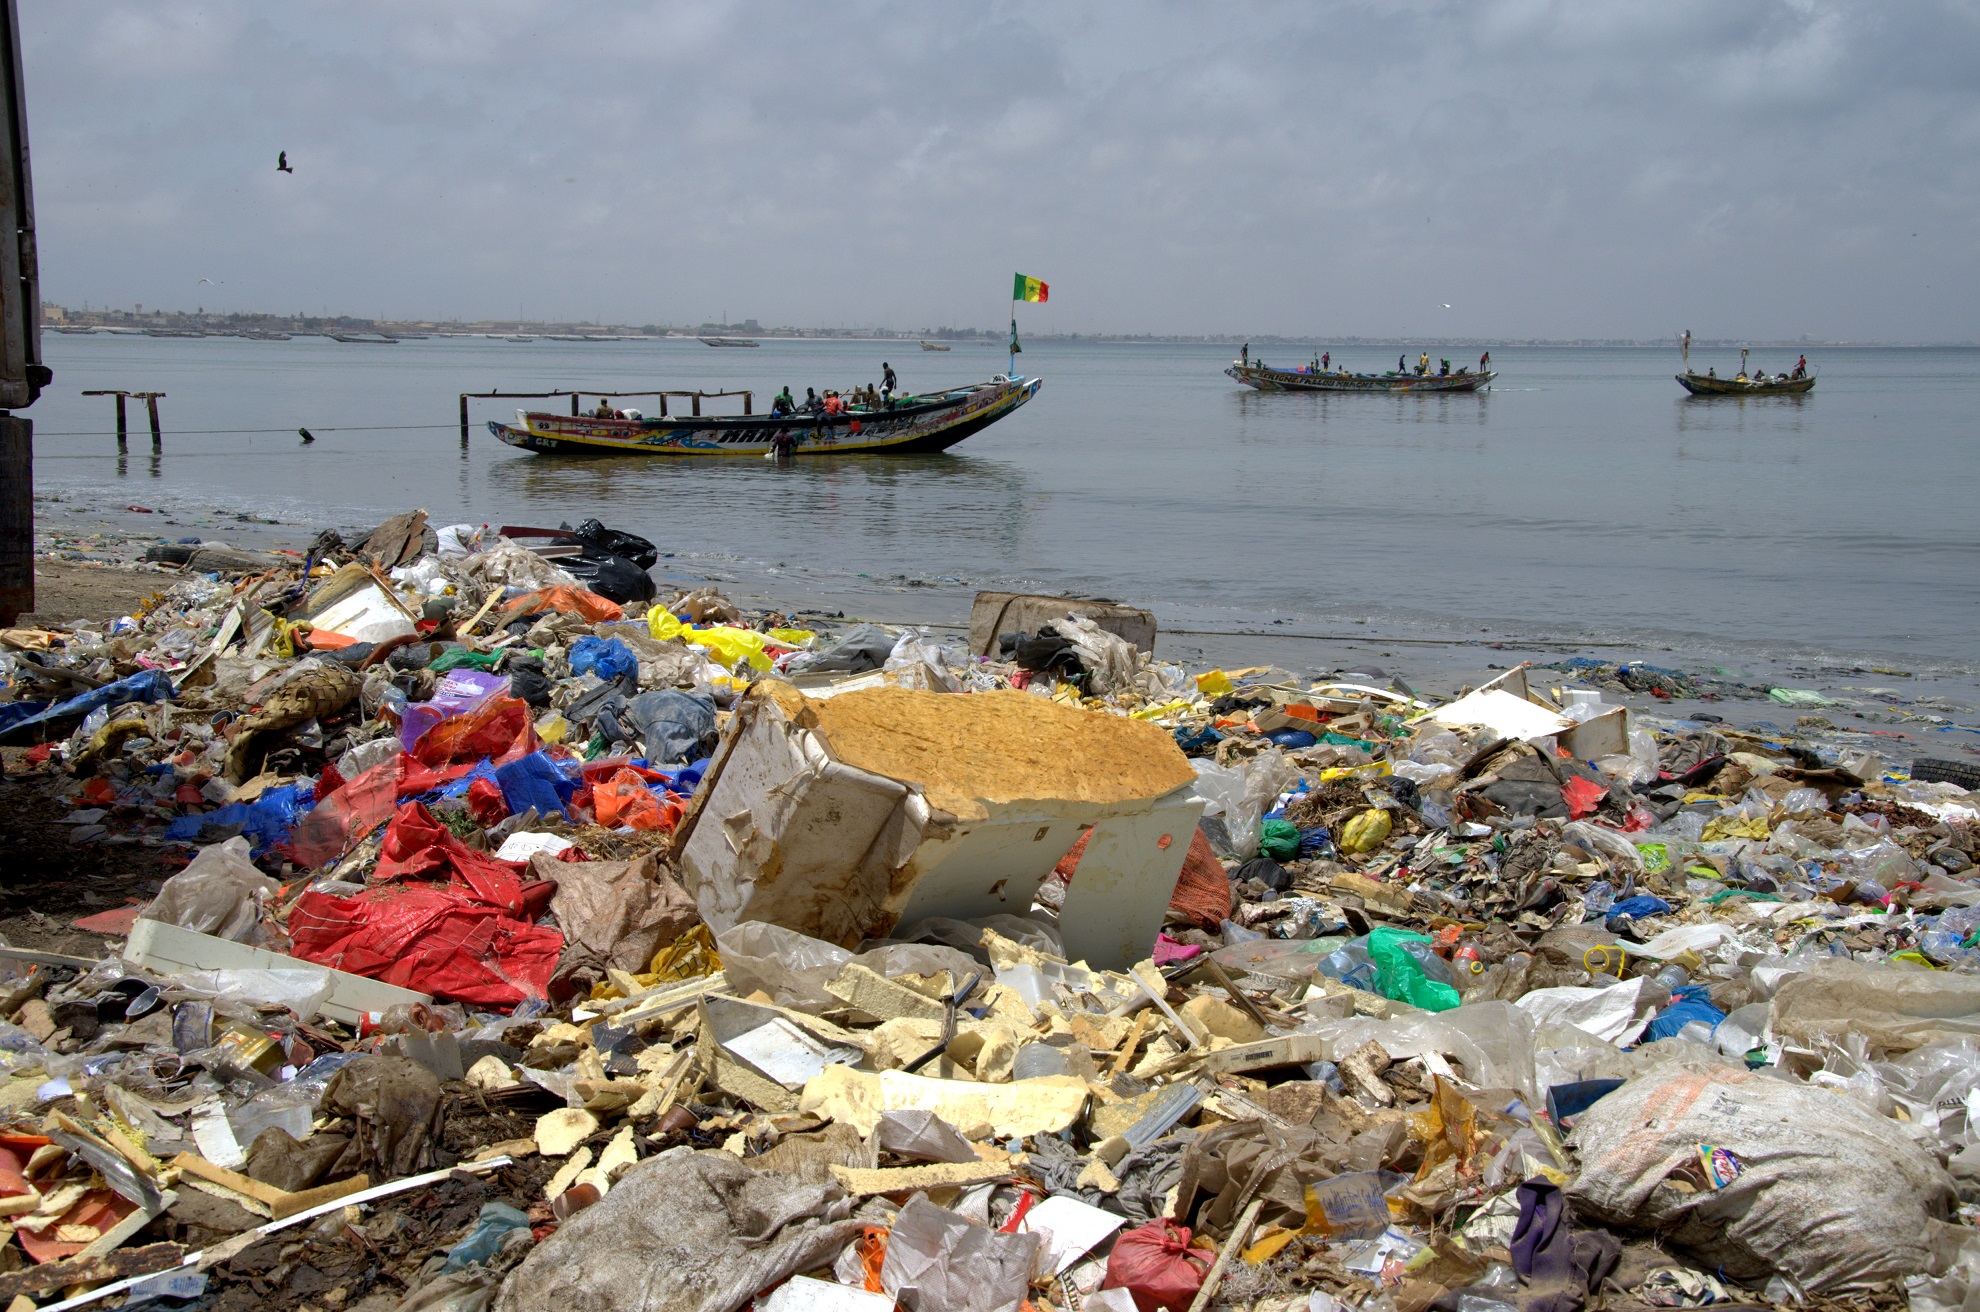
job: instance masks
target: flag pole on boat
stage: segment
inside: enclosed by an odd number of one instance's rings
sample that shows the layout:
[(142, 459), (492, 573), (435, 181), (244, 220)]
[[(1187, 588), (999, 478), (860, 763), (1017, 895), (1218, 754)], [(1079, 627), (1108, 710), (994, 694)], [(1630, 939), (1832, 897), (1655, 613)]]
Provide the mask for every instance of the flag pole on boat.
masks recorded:
[(1011, 333), (1009, 345), (1010, 363), (1007, 372), (1007, 377), (1015, 378), (1015, 355), (1022, 351), (1017, 332), (1015, 317), (1015, 305), (1019, 302), (1046, 303), (1049, 299), (1049, 285), (1042, 281), (1019, 273), (1014, 275), (1011, 317)]

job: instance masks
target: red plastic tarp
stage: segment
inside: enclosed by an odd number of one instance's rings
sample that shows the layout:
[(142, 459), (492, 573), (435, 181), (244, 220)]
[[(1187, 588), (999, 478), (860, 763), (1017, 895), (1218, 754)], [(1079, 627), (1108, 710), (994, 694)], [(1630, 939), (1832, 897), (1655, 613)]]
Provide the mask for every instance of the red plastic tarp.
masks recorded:
[(392, 816), (401, 762), (407, 758), (399, 756), (368, 769), (349, 781), (333, 779), (334, 767), (326, 767), (315, 807), (299, 821), (291, 839), (291, 851), (298, 864), (311, 869), (327, 864)]
[[(485, 903), (465, 889), (452, 884), (391, 883), (347, 899), (316, 891), (304, 892), (292, 912), (289, 927), (294, 955), (316, 963), (476, 1006), (507, 1009), (528, 998), (544, 998), (564, 944), (561, 933), (509, 915)], [(554, 891), (552, 881), (540, 881), (536, 887)]]
[(385, 834), (373, 887), (350, 899), (313, 891), (299, 898), (288, 923), (294, 954), (310, 961), (431, 994), (488, 1007), (512, 1007), (526, 997), (544, 997), (564, 942), (560, 932), (533, 923), (547, 908), (556, 886), (552, 880), (523, 884), (521, 863), (505, 862), (466, 847), (420, 803), (408, 802), (395, 814)]
[(514, 915), (524, 913), (525, 897), (521, 880), (522, 863), (503, 861), (467, 847), (419, 801), (404, 802), (387, 827), (379, 862), (371, 878), (375, 884), (400, 879), (445, 878), (471, 891), (484, 903)]

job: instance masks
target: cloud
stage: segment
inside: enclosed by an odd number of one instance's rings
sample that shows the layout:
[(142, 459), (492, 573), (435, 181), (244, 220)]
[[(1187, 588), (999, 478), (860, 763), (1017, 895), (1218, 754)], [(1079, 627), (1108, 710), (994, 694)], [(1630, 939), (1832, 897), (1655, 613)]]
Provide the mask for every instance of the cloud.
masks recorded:
[[(595, 0), (150, 4), (34, 6), (22, 19), (45, 293), (53, 300), (190, 305), (198, 276), (222, 278), (229, 307), (475, 317), (513, 312), (641, 323), (752, 316), (772, 324), (995, 325), (1013, 268), (1049, 279), (1055, 298), (1032, 322), (1073, 331), (1642, 336), (1690, 326), (1705, 335), (1973, 338), (1976, 265), (1970, 217), (1980, 196), (1980, 103), (1970, 71), (1980, 56), (1980, 12), (1953, 3), (1675, 0), (1595, 6), (1528, 0), (1471, 3), (1171, 4), (684, 3), (635, 7)], [(283, 148), (298, 172), (274, 173)]]

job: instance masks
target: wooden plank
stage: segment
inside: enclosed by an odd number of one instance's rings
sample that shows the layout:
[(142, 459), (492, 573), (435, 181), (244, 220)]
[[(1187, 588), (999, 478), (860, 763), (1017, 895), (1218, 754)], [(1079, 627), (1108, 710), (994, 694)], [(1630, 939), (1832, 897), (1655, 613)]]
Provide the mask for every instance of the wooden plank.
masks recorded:
[(181, 1153), (173, 1159), (172, 1165), (183, 1173), (193, 1175), (250, 1197), (270, 1208), (273, 1219), (279, 1220), (324, 1203), (370, 1188), (369, 1176), (361, 1174), (342, 1181), (299, 1192), (289, 1192), (217, 1165), (194, 1153)]
[(161, 1242), (141, 1247), (95, 1256), (78, 1255), (0, 1275), (0, 1298), (12, 1298), (46, 1292), (74, 1284), (123, 1279), (152, 1274), (180, 1266), (186, 1250), (178, 1243)]
[(848, 1193), (857, 1196), (900, 1193), (954, 1186), (962, 1186), (993, 1182), (1009, 1178), (1013, 1171), (1010, 1163), (961, 1162), (957, 1163), (938, 1163), (906, 1167), (864, 1169), (835, 1165), (830, 1167), (833, 1176)]
[(32, 422), (23, 417), (0, 415), (0, 625), (12, 625), (20, 614), (32, 612), (35, 606), (33, 544)]

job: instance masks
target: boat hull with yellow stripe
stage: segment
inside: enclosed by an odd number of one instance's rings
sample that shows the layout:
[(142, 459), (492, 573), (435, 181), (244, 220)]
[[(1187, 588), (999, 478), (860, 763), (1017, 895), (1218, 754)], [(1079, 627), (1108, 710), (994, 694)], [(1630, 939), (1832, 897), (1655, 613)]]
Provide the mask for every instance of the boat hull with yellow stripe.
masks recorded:
[(515, 425), (490, 422), (490, 433), (508, 445), (542, 454), (569, 455), (760, 456), (776, 452), (784, 435), (794, 456), (860, 453), (921, 454), (943, 451), (1016, 410), (1036, 394), (1042, 379), (1003, 376), (990, 381), (907, 398), (888, 410), (853, 409), (834, 417), (806, 414), (785, 415), (614, 419), (519, 411)]

